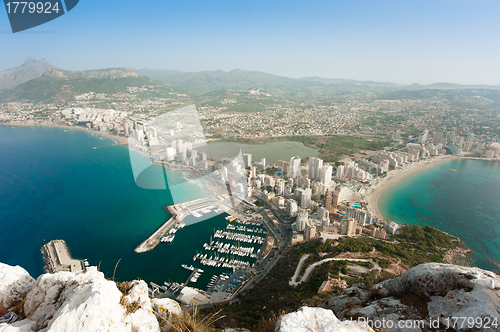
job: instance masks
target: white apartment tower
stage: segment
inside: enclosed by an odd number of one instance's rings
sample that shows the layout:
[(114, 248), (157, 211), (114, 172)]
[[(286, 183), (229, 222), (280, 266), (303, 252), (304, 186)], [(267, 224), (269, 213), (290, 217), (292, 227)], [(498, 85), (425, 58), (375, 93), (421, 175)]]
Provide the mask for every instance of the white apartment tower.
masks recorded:
[(320, 180), (321, 183), (326, 184), (330, 183), (332, 180), (332, 173), (333, 169), (331, 165), (326, 165), (328, 166), (323, 166), (322, 168)]
[(288, 177), (293, 178), (294, 178), (301, 175), (301, 158), (297, 156), (293, 156), (290, 161), (290, 165), (288, 171)]
[(323, 166), (323, 160), (318, 158), (312, 157), (308, 159), (308, 178), (315, 180), (319, 180), (320, 176), (320, 172)]
[(243, 158), (245, 167), (251, 166), (252, 164), (252, 154), (243, 154)]

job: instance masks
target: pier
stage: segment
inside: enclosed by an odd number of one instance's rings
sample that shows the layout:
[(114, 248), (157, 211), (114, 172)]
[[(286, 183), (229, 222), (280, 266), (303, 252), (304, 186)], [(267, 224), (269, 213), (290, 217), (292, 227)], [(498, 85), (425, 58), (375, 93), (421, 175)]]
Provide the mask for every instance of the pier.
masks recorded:
[(149, 251), (153, 249), (161, 242), (161, 238), (172, 228), (178, 223), (182, 222), (182, 221), (187, 215), (200, 216), (202, 210), (209, 208), (219, 208), (223, 211), (227, 211), (231, 209), (224, 203), (230, 204), (226, 199), (227, 194), (222, 196), (212, 197), (207, 197), (183, 203), (166, 206), (163, 208), (167, 213), (171, 214), (171, 218), (169, 219), (163, 224), (145, 240), (134, 250), (137, 253), (141, 253)]
[(177, 220), (177, 216), (173, 216), (169, 219), (162, 225), (149, 237), (138, 246), (134, 251), (137, 253), (141, 253), (146, 252), (155, 248), (160, 242), (162, 237), (175, 225)]
[(42, 251), (44, 256), (44, 260), (46, 264), (46, 268), (52, 273), (63, 271), (67, 271), (76, 273), (81, 272), (85, 270), (84, 264), (82, 260), (73, 259), (70, 254), (67, 246), (65, 240), (53, 240), (42, 246)]

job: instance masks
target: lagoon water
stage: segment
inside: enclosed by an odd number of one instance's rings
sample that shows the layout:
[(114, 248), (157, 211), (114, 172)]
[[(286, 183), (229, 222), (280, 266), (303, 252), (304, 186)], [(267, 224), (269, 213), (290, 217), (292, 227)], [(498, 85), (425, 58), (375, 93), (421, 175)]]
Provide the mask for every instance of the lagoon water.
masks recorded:
[(403, 224), (417, 224), (421, 226), (430, 225), (458, 237), (464, 241), (467, 246), (475, 251), (475, 266), (496, 271), (500, 269), (486, 259), (486, 257), (500, 263), (500, 162), (496, 161), (472, 160), (464, 160), (460, 159), (443, 163), (409, 176), (393, 186), (384, 191), (379, 199), (379, 209), (386, 219)]
[(285, 141), (280, 141), (269, 143), (256, 145), (248, 144), (239, 144), (242, 153), (252, 153), (252, 161), (259, 161), (263, 158), (266, 158), (266, 164), (272, 163), (277, 164), (279, 160), (289, 161), (293, 156), (298, 156), (304, 159), (308, 157), (319, 157), (319, 150), (310, 148), (299, 142)]

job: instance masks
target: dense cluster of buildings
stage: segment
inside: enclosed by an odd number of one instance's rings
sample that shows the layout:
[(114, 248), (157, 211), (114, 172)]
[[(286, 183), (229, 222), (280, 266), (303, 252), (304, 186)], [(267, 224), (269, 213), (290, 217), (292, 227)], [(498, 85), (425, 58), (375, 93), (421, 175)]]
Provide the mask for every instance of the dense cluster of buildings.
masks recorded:
[(416, 143), (407, 143), (407, 150), (419, 151), (418, 158), (424, 158), (435, 155), (445, 154), (447, 148), (451, 154), (459, 156), (466, 155), (472, 155), (489, 159), (498, 158), (500, 157), (500, 144), (496, 142), (486, 142), (482, 140), (478, 140), (473, 132), (469, 131), (464, 135), (460, 135), (453, 131), (446, 131), (437, 129), (433, 133), (432, 138), (428, 130), (424, 130), (422, 134), (420, 134)]
[[(374, 226), (375, 221), (372, 214), (360, 205), (364, 200), (364, 188), (373, 177), (372, 173), (353, 161), (339, 166), (325, 164), (321, 158), (310, 157), (304, 164), (300, 157), (294, 156), (289, 161), (279, 160), (277, 166), (278, 172), (274, 175), (266, 174), (265, 169), (277, 165), (265, 165), (263, 160), (257, 163), (252, 162), (252, 154), (243, 154), (244, 166), (249, 169), (247, 174), (248, 194), (258, 198), (269, 205), (286, 219), (292, 220), (291, 229), (293, 233), (292, 243), (310, 240), (327, 233), (336, 236), (354, 236), (368, 233), (371, 237), (386, 239), (386, 230)], [(376, 164), (378, 168), (389, 163), (386, 159)], [(377, 170), (371, 170), (374, 174)]]

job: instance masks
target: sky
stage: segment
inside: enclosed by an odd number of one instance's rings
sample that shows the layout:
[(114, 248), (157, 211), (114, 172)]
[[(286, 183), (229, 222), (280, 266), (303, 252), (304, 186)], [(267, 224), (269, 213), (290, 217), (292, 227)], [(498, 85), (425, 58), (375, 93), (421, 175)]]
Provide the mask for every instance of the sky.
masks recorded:
[(73, 10), (52, 21), (24, 32), (12, 34), (6, 11), (0, 7), (0, 70), (18, 66), (31, 56), (39, 60), (44, 58), (57, 67), (69, 70), (80, 70), (115, 67), (125, 67), (189, 71), (246, 69), (295, 78), (312, 76), (390, 82), (401, 84), (448, 82), (462, 84), (481, 84), (500, 85), (500, 0), (455, 1), (443, 0), (393, 0), (265, 0), (198, 1), (142, 0), (81, 0)]

